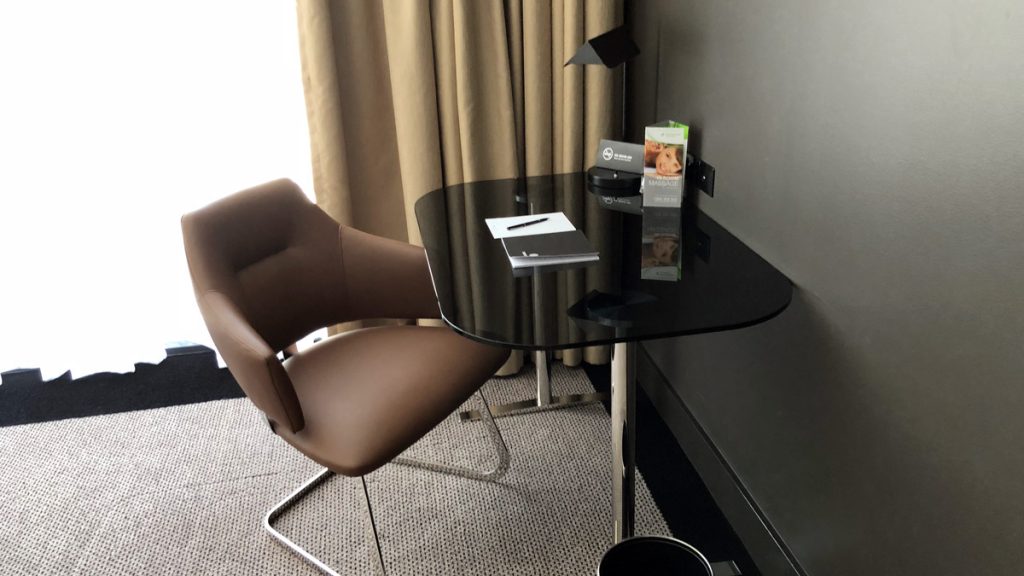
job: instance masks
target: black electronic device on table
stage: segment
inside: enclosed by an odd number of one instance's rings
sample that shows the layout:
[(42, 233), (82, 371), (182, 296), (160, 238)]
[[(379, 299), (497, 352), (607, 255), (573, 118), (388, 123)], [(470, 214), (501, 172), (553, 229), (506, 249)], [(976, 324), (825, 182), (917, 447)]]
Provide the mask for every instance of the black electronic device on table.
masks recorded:
[(617, 196), (639, 194), (642, 174), (594, 166), (587, 171), (588, 184), (612, 195)]
[(590, 188), (595, 194), (607, 196), (627, 196), (639, 194), (643, 175), (643, 157), (644, 151), (642, 145), (602, 139), (599, 144), (595, 158), (595, 165), (587, 171), (587, 182)]

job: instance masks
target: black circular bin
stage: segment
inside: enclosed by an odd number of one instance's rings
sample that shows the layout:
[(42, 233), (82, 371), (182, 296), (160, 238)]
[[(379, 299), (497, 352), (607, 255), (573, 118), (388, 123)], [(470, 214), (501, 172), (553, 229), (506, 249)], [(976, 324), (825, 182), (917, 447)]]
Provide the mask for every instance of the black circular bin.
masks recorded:
[(709, 561), (697, 549), (682, 541), (667, 537), (655, 536), (642, 536), (626, 539), (611, 547), (603, 556), (598, 568), (597, 576), (714, 576)]

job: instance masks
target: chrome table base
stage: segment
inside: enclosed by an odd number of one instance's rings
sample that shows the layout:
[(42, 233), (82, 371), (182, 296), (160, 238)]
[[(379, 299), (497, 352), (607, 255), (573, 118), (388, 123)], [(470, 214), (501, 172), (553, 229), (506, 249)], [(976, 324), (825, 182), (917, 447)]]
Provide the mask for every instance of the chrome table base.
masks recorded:
[(636, 346), (635, 342), (615, 343), (612, 354), (611, 383), (612, 455), (612, 474), (614, 529), (613, 541), (617, 543), (634, 535), (635, 513), (635, 445), (636, 375), (635, 358)]
[[(604, 400), (607, 396), (602, 393), (572, 394), (557, 396), (552, 396), (551, 389), (547, 353), (543, 351), (536, 351), (534, 357), (537, 375), (537, 396), (530, 399), (504, 404), (490, 406), (490, 411), (494, 418), (534, 413), (596, 403)], [(467, 410), (459, 414), (460, 419), (465, 422), (481, 420), (481, 413), (477, 410)]]
[[(636, 352), (637, 346), (635, 342), (615, 343), (613, 350), (611, 373), (611, 390), (613, 502), (614, 528), (613, 541), (617, 543), (635, 535), (636, 419), (636, 401), (637, 387)], [(741, 572), (731, 560), (711, 563), (714, 576), (739, 576)]]

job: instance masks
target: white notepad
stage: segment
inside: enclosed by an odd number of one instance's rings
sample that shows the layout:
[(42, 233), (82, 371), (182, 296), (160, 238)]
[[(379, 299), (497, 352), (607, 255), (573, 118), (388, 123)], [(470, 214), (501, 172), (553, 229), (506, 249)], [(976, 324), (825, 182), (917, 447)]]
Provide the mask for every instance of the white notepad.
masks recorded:
[[(575, 230), (575, 226), (571, 223), (563, 212), (552, 212), (510, 217), (484, 219), (494, 239), (555, 233)], [(526, 222), (531, 222), (543, 218), (548, 218), (542, 222), (519, 228), (507, 229), (511, 226)]]

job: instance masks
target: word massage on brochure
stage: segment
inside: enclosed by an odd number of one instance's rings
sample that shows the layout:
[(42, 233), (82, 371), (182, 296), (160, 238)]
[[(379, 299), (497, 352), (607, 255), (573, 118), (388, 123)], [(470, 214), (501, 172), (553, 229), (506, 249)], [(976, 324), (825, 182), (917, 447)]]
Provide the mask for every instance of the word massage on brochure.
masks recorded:
[(674, 121), (667, 121), (646, 127), (644, 149), (644, 172), (641, 189), (644, 207), (681, 207), (682, 201), (684, 172), (686, 167), (688, 132), (688, 126)]

